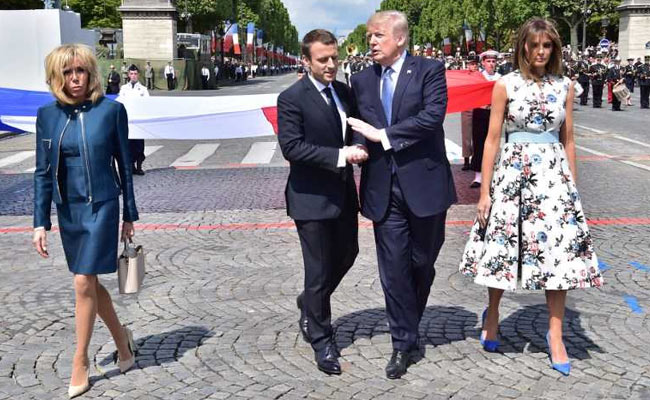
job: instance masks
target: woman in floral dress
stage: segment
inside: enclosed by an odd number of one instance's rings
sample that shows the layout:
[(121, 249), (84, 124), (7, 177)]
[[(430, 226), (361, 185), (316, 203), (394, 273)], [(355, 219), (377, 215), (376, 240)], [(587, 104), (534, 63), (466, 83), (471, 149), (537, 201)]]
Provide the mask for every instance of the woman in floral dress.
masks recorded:
[[(460, 267), (461, 273), (473, 277), (476, 283), (488, 287), (489, 303), (483, 315), (481, 343), (487, 351), (497, 351), (499, 344), (497, 337), (500, 300), (505, 290), (515, 290), (519, 284), (523, 290), (545, 290), (549, 314), (549, 330), (547, 336), (552, 367), (565, 375), (569, 375), (570, 367), (567, 352), (562, 339), (562, 328), (567, 290), (571, 289), (602, 286), (603, 282), (575, 182), (577, 177), (572, 115), (574, 92), (572, 81), (561, 75), (562, 48), (558, 33), (552, 22), (534, 17), (520, 28), (515, 49), (515, 71), (501, 78), (495, 85), (492, 98), (492, 111), (482, 166), (483, 181), (477, 211), (477, 220), (471, 230)], [(506, 141), (498, 156), (502, 126), (505, 122)]]

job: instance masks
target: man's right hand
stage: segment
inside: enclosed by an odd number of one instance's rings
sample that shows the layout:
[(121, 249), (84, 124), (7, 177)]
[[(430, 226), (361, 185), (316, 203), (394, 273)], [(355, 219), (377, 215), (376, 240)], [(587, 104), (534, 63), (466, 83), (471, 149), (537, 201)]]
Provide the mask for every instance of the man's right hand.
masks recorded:
[(368, 154), (367, 150), (365, 146), (359, 145), (355, 145), (353, 146), (345, 146), (344, 151), (345, 157), (347, 162), (351, 164), (358, 164), (364, 162), (368, 159)]
[(34, 231), (33, 240), (33, 244), (37, 252), (44, 258), (48, 258), (49, 255), (47, 249), (47, 232), (43, 229), (38, 229)]

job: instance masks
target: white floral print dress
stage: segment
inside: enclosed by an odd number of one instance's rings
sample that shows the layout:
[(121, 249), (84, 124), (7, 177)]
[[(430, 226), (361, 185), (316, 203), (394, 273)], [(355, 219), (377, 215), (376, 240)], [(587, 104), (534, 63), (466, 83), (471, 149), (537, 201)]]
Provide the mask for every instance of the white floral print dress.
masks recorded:
[[(602, 286), (603, 282), (578, 192), (571, 174), (563, 145), (558, 140), (560, 129), (565, 120), (565, 105), (571, 81), (565, 77), (547, 75), (540, 84), (523, 78), (518, 70), (502, 77), (507, 89), (507, 101), (505, 113), (506, 134), (508, 138), (496, 160), (490, 190), (492, 204), (486, 229), (481, 229), (477, 221), (473, 224), (462, 258), (460, 272), (473, 278), (476, 284), (507, 290), (516, 290), (518, 280), (522, 289), (535, 290), (561, 290)], [(550, 137), (556, 140), (545, 140)]]

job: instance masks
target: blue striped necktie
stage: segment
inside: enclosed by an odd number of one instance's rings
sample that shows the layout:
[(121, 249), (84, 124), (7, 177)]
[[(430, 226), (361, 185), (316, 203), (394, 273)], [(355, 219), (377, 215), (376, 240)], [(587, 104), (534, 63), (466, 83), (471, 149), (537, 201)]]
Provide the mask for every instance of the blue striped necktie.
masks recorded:
[(394, 91), (393, 84), (392, 75), (394, 71), (391, 67), (387, 67), (384, 71), (382, 75), (382, 82), (381, 99), (387, 122), (387, 126), (391, 126), (392, 117), (392, 113), (393, 91)]

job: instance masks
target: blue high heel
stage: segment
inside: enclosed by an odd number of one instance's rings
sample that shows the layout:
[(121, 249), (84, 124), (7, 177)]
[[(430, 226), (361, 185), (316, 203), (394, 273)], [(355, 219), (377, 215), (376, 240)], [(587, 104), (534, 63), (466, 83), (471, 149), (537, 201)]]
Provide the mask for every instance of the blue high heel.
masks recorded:
[(553, 369), (561, 373), (565, 376), (569, 376), (571, 367), (570, 362), (564, 363), (557, 363), (553, 362), (551, 354), (551, 350), (549, 333), (547, 330), (546, 339), (548, 347), (548, 351), (549, 359), (551, 363)]
[[(500, 344), (501, 343), (497, 340), (487, 340), (483, 338), (483, 332), (481, 332), (480, 339), (480, 343), (483, 347), (485, 351), (490, 352), (497, 352)], [(483, 328), (484, 324), (487, 314), (488, 309), (486, 308), (483, 313), (482, 316), (482, 326)]]

